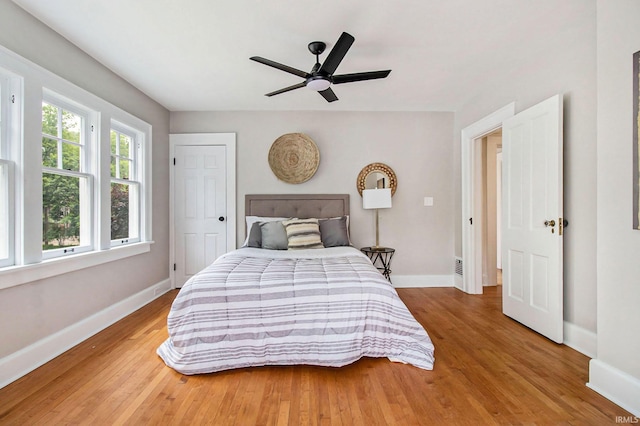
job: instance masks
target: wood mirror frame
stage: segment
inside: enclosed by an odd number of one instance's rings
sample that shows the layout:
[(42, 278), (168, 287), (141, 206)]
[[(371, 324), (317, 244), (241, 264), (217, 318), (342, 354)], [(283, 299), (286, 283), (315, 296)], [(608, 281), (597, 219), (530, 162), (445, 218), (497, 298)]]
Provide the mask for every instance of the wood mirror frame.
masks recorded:
[(385, 188), (390, 188), (392, 196), (395, 194), (397, 187), (397, 178), (393, 170), (387, 165), (383, 163), (371, 163), (363, 168), (360, 172), (357, 178), (357, 182), (356, 182), (358, 191), (361, 196), (364, 189), (374, 189), (366, 187), (367, 178), (374, 173), (379, 173), (386, 176)]

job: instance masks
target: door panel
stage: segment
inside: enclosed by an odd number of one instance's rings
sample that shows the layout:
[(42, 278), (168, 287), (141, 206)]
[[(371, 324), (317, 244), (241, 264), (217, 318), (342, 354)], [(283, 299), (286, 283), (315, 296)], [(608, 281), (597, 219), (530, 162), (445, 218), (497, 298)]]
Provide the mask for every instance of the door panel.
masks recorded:
[(557, 95), (506, 120), (503, 125), (503, 261), (503, 302), (503, 313), (559, 343), (563, 340), (563, 317), (562, 236), (560, 230), (563, 215), (562, 202), (562, 97)]
[(182, 256), (177, 256), (177, 264), (184, 264), (184, 270), (182, 275), (189, 276), (193, 275), (200, 270), (199, 265), (202, 263), (199, 259), (198, 235), (193, 233), (185, 234), (183, 236), (183, 245)]
[(509, 250), (506, 265), (508, 266), (503, 269), (503, 289), (508, 290), (508, 297), (521, 302), (523, 301), (524, 294), (523, 287), (523, 253), (515, 250)]

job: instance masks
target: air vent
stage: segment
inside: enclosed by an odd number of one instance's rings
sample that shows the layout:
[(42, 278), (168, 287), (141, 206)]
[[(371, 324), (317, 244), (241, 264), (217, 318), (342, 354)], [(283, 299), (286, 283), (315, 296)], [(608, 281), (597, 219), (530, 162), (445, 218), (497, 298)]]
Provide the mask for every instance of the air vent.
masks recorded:
[(455, 274), (461, 276), (463, 275), (463, 271), (462, 258), (459, 257), (455, 257)]

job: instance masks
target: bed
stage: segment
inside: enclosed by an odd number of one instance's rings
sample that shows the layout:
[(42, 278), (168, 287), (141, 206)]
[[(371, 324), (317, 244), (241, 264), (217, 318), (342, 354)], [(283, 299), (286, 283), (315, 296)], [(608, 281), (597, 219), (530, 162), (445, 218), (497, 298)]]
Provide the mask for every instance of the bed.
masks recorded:
[[(247, 235), (243, 247), (221, 256), (213, 263), (187, 281), (174, 300), (167, 321), (169, 337), (156, 351), (166, 365), (185, 375), (208, 373), (232, 369), (270, 365), (309, 365), (339, 367), (350, 364), (363, 357), (381, 357), (431, 370), (434, 362), (434, 348), (426, 331), (412, 316), (391, 285), (371, 263), (370, 259), (351, 245), (348, 236), (349, 195), (246, 195), (245, 200)], [(281, 235), (284, 228), (288, 246), (282, 247)], [(325, 248), (317, 246), (318, 237)]]

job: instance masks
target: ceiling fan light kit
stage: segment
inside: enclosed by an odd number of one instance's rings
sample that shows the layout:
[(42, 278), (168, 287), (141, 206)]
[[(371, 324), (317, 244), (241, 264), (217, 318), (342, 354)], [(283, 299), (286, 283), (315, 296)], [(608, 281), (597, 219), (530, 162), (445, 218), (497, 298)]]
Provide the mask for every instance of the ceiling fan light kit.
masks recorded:
[(306, 81), (306, 87), (312, 89), (310, 90), (319, 91), (323, 91), (329, 88), (331, 84), (331, 82), (323, 77), (317, 76), (319, 77), (312, 77)]
[(321, 65), (318, 56), (323, 53), (326, 48), (326, 43), (319, 41), (315, 41), (308, 44), (308, 48), (311, 53), (316, 56), (316, 62), (312, 69), (309, 73), (303, 71), (271, 60), (256, 56), (249, 58), (252, 60), (295, 75), (304, 79), (303, 82), (265, 94), (269, 97), (307, 86), (310, 90), (318, 91), (328, 103), (339, 100), (330, 86), (333, 84), (340, 84), (368, 80), (386, 78), (392, 70), (375, 71), (337, 75), (334, 73), (355, 40), (350, 34), (343, 32), (323, 63)]

